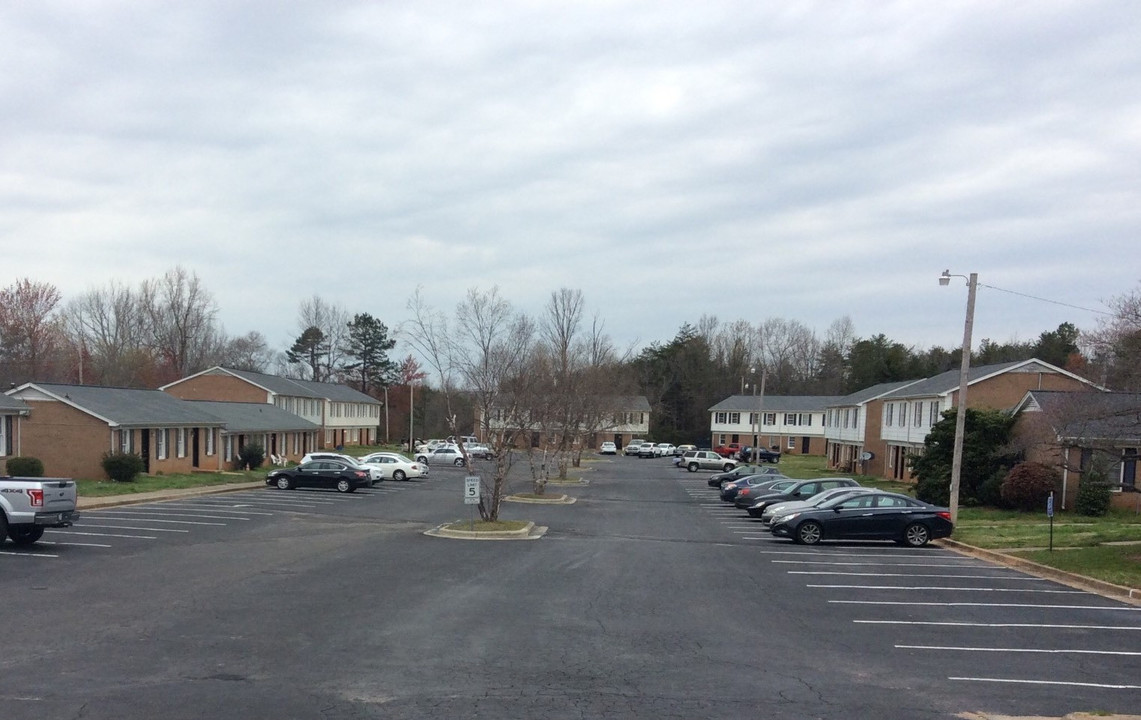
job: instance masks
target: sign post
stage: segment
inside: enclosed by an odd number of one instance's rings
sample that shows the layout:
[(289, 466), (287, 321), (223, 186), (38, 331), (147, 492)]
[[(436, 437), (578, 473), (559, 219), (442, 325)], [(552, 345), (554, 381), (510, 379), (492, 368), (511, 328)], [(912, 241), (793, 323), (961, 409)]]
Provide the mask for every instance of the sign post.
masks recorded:
[[(471, 506), (479, 505), (480, 500), (480, 476), (466, 476), (464, 486), (464, 504)], [(470, 527), (474, 532), (474, 514), (475, 508), (471, 507)]]
[(1049, 551), (1052, 552), (1053, 530), (1054, 506), (1054, 491), (1050, 491), (1047, 501), (1047, 513), (1049, 520)]

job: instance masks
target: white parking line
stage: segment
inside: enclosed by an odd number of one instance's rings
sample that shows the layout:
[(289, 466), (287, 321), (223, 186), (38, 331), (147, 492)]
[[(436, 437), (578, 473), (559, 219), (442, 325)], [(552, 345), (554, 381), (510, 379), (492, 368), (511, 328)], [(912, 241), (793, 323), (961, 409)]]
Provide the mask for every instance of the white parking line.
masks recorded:
[(786, 560), (771, 560), (773, 564), (817, 565), (836, 566), (848, 566), (852, 567), (863, 566), (912, 567), (927, 568), (937, 568), (980, 567), (976, 564), (950, 563), (923, 563), (889, 562), (875, 561), (871, 562), (837, 561), (808, 561)]
[(965, 681), (1022, 684), (1047, 685), (1051, 685), (1108, 689), (1141, 689), (1141, 685), (1129, 685), (1073, 682), (1061, 681), (1035, 680), (1006, 679), (1000, 678), (965, 677), (948, 677), (948, 680), (957, 681)]
[(34, 552), (22, 552), (0, 551), (0, 555), (4, 555), (39, 558), (57, 558), (58, 555)]
[(803, 571), (789, 570), (786, 574), (795, 575), (853, 576), (862, 577), (893, 577), (926, 578), (975, 579), (985, 579), (1011, 581), (1046, 582), (1045, 578), (1021, 575), (974, 575), (952, 574), (922, 574), (900, 573), (870, 572), (865, 573), (857, 572), (817, 571)]
[(875, 586), (809, 584), (805, 587), (813, 588), (844, 589), (877, 590), (940, 591), (958, 591), (997, 592), (1010, 592), (1048, 594), (1086, 594), (1082, 590), (1041, 590), (1014, 588), (966, 587), (918, 586)]
[[(100, 513), (96, 515), (92, 513), (85, 518), (84, 523), (91, 521), (98, 521), (105, 518), (115, 520), (128, 520), (144, 522), (174, 524), (179, 524), (205, 526), (226, 526), (226, 523), (160, 519), (139, 515), (126, 515), (108, 514)], [(240, 519), (238, 518), (225, 518), (228, 519)]]
[(69, 530), (50, 530), (48, 531), (57, 534), (102, 537), (144, 539), (157, 539), (157, 536), (147, 536), (129, 535), (105, 533), (82, 532)]
[[(116, 514), (124, 514), (130, 517), (157, 516), (164, 517), (184, 517), (210, 519), (219, 519), (248, 521), (251, 518), (239, 516), (228, 516), (212, 515), (200, 513), (185, 513), (151, 510), (121, 509), (117, 509), (113, 511)], [(103, 512), (99, 512), (97, 517), (112, 516)]]
[(1141, 652), (1133, 651), (1118, 651), (1075, 649), (1045, 649), (1023, 648), (998, 648), (976, 647), (904, 645), (897, 645), (893, 646), (898, 649), (976, 652), (998, 652), (1052, 654), (1078, 654), (1124, 656), (1141, 656)]
[(905, 601), (871, 601), (849, 600), (829, 600), (828, 603), (837, 604), (882, 605), (904, 605), (912, 607), (921, 606), (946, 607), (985, 607), (1008, 608), (1030, 608), (1086, 610), (1131, 611), (1141, 611), (1140, 607), (1119, 607), (1076, 605), (1033, 604), (1017, 604), (957, 602), (927, 602)]
[(232, 504), (228, 505), (216, 504), (208, 504), (200, 505), (179, 503), (171, 505), (179, 508), (208, 510), (212, 512), (225, 512), (240, 513), (244, 515), (273, 516), (275, 513), (251, 510), (248, 505), (242, 504)]
[(1060, 624), (1026, 623), (985, 623), (963, 622), (935, 621), (874, 620), (853, 620), (854, 623), (865, 624), (912, 625), (966, 627), (1001, 628), (1027, 628), (1060, 629), (1105, 630), (1113, 631), (1126, 630), (1141, 631), (1141, 626), (1116, 626)]
[(90, 524), (85, 520), (82, 527), (86, 528), (101, 529), (108, 529), (129, 530), (155, 532), (180, 533), (189, 533), (190, 531), (186, 529), (177, 529), (127, 526)]
[(91, 547), (109, 548), (113, 546), (106, 544), (90, 543), (60, 542), (42, 540), (38, 543), (46, 545), (68, 546)]
[(964, 562), (986, 566), (985, 562), (963, 557), (952, 553), (934, 553), (930, 550), (912, 550), (889, 546), (869, 546), (865, 549), (860, 551), (817, 551), (806, 548), (798, 550), (766, 550), (760, 554), (779, 555), (798, 555), (804, 557), (872, 557), (880, 555), (894, 557), (936, 557), (946, 560), (960, 560)]

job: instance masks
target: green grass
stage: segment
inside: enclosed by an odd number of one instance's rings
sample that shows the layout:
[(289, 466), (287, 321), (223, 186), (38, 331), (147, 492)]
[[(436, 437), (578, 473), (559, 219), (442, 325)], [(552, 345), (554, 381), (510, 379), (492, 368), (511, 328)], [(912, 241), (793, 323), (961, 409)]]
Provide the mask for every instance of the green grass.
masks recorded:
[(1106, 546), (1056, 550), (1052, 552), (1044, 550), (1015, 553), (1016, 555), (1047, 566), (1112, 583), (1135, 588), (1141, 588), (1141, 545), (1128, 545), (1124, 546)]
[[(987, 508), (961, 508), (953, 539), (979, 547), (992, 549), (1031, 548), (1049, 547), (1050, 539), (1050, 523), (1044, 513), (1025, 513)], [(1053, 526), (1053, 546), (1066, 548), (1091, 547), (1110, 542), (1141, 541), (1141, 515), (1123, 510), (1113, 510), (1106, 517), (1094, 518), (1065, 513), (1055, 516)]]
[(122, 483), (110, 481), (77, 480), (77, 492), (80, 497), (100, 497), (140, 493), (171, 489), (179, 489), (240, 483), (264, 479), (269, 469), (264, 468), (259, 470), (243, 472), (177, 474), (168, 475), (140, 476), (133, 482)]

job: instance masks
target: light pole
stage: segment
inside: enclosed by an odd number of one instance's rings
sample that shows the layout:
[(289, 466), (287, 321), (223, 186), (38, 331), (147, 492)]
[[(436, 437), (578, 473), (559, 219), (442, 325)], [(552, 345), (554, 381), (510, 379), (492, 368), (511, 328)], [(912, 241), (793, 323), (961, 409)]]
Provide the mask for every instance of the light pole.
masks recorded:
[(970, 362), (972, 330), (977, 283), (977, 273), (972, 273), (968, 276), (950, 274), (946, 269), (939, 278), (939, 285), (945, 286), (949, 285), (951, 277), (958, 277), (967, 280), (968, 288), (968, 298), (961, 356), (959, 386), (957, 396), (956, 422), (951, 473), (949, 506), (952, 523), (956, 523), (958, 511), (966, 412)]

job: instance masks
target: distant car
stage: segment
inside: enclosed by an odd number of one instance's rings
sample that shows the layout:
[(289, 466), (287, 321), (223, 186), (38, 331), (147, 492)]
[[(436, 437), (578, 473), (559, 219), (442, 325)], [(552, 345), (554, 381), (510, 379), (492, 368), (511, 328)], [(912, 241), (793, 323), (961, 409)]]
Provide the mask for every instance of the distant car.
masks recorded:
[(430, 465), (448, 465), (461, 466), (465, 464), (464, 458), (457, 447), (439, 447), (429, 453), (417, 455), (417, 462), (422, 462)]
[(487, 460), (494, 459), (494, 452), (485, 444), (476, 442), (468, 443), (465, 442), (464, 448), (470, 456), (480, 459), (485, 459)]
[(760, 493), (778, 492), (795, 484), (797, 481), (787, 478), (771, 478), (760, 476), (751, 476), (724, 483), (720, 491), (720, 498), (726, 502), (735, 502), (743, 491), (746, 495)]
[[(757, 456), (754, 462), (761, 463), (759, 462), (777, 463), (781, 460), (781, 452), (762, 447), (757, 449)], [(744, 447), (738, 454), (739, 459), (743, 462), (751, 462), (754, 448), (748, 447)]]
[(810, 509), (795, 511), (774, 518), (771, 527), (772, 535), (779, 537), (787, 537), (800, 544), (811, 545), (830, 539), (890, 540), (912, 547), (923, 547), (929, 540), (950, 536), (953, 530), (948, 508), (928, 504), (907, 496), (879, 491), (869, 493), (839, 498)]
[(799, 510), (812, 508), (838, 498), (865, 493), (872, 492), (873, 488), (859, 487), (844, 487), (824, 491), (805, 500), (784, 502), (771, 504), (763, 510), (760, 518), (763, 525), (771, 526), (773, 518)]
[(284, 490), (288, 490), (303, 486), (335, 488), (339, 493), (352, 493), (359, 487), (368, 487), (372, 482), (367, 471), (338, 460), (330, 459), (322, 459), (303, 463), (293, 468), (281, 468), (271, 471), (266, 478), (266, 484)]
[(638, 457), (643, 458), (652, 458), (656, 456), (655, 445), (649, 442), (647, 442), (639, 446), (637, 453)]
[(429, 472), (427, 464), (418, 463), (398, 453), (378, 452), (360, 458), (363, 464), (379, 466), (383, 478), (402, 481), (412, 478), (427, 477)]
[(357, 458), (340, 453), (322, 452), (312, 452), (305, 455), (302, 459), (302, 464), (313, 461), (320, 460), (333, 460), (345, 463), (358, 469), (365, 471), (369, 476), (372, 483), (380, 482), (385, 478), (381, 469), (377, 467), (367, 465)]
[(617, 452), (617, 448), (615, 443), (610, 441), (606, 441), (601, 443), (598, 451), (600, 455), (601, 454), (606, 455), (604, 454), (615, 455)]
[(639, 440), (633, 440), (628, 444), (626, 445), (622, 453), (627, 456), (632, 455), (638, 455), (640, 448), (645, 441)]
[(793, 486), (779, 492), (773, 492), (753, 498), (748, 502), (741, 498), (737, 499), (736, 506), (747, 510), (751, 517), (761, 518), (765, 508), (772, 504), (808, 499), (824, 491), (841, 487), (858, 487), (859, 483), (850, 478), (822, 478), (818, 479), (800, 481)]
[(716, 473), (709, 478), (708, 483), (710, 487), (719, 487), (725, 482), (748, 476), (759, 475), (765, 475), (775, 477), (784, 477), (778, 468), (772, 467), (758, 467), (750, 465), (740, 465), (727, 472)]
[(688, 452), (683, 457), (683, 462), (679, 465), (684, 467), (690, 472), (696, 472), (700, 470), (719, 470), (725, 472), (731, 470), (737, 465), (737, 461), (723, 457), (712, 451), (697, 450)]
[(675, 446), (671, 443), (659, 443), (654, 446), (655, 457), (663, 457), (672, 456), (674, 453)]
[(697, 446), (690, 444), (683, 444), (675, 447), (674, 451), (674, 455), (679, 457), (683, 455), (688, 451), (697, 450)]

